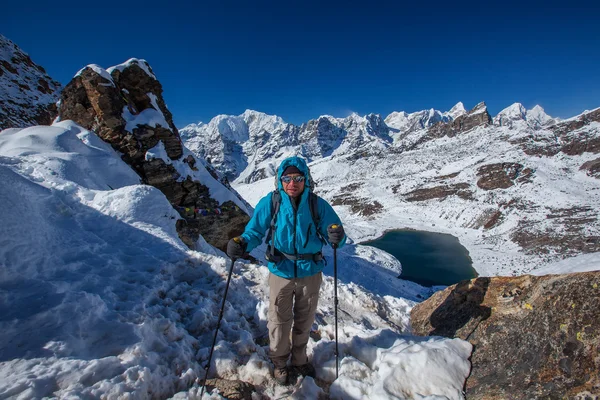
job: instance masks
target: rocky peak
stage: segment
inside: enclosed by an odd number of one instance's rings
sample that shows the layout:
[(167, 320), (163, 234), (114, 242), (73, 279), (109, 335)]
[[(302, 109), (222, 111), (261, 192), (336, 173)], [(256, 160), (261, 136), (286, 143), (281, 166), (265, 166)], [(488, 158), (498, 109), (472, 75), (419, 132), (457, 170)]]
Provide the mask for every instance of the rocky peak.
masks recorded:
[(459, 101), (456, 105), (451, 108), (451, 110), (443, 114), (445, 117), (449, 117), (452, 121), (453, 120), (467, 113), (463, 103)]
[(432, 108), (428, 110), (424, 110), (408, 114), (405, 112), (396, 112), (392, 113), (385, 118), (385, 122), (389, 127), (398, 131), (401, 133), (407, 133), (428, 128), (440, 122), (449, 120), (449, 116), (444, 116), (441, 112)]
[(511, 126), (513, 122), (518, 121), (526, 121), (527, 117), (527, 111), (525, 107), (520, 103), (515, 103), (501, 111), (493, 120), (495, 125), (504, 126)]
[[(204, 160), (197, 159), (184, 147), (162, 96), (162, 87), (146, 60), (130, 59), (125, 63), (105, 70), (97, 65), (90, 65), (82, 69), (65, 88), (62, 94), (59, 111), (60, 119), (70, 119), (87, 129), (96, 132), (100, 138), (111, 144), (113, 148), (123, 154), (122, 158), (140, 175), (142, 182), (160, 189), (183, 218), (177, 222), (177, 229), (183, 241), (192, 249), (201, 234), (211, 245), (224, 249), (230, 235), (241, 233), (249, 218), (236, 204), (246, 207), (232, 195), (232, 201), (221, 204), (213, 198), (207, 184), (218, 185), (222, 183), (201, 182), (200, 177), (205, 175), (207, 180), (221, 179), (215, 171), (207, 168), (204, 175), (193, 171), (205, 170)], [(226, 212), (203, 216), (201, 221), (196, 210), (209, 210), (218, 208)], [(228, 187), (228, 182), (222, 184)]]
[(526, 118), (529, 123), (536, 127), (542, 127), (551, 125), (556, 123), (560, 121), (560, 118), (554, 118), (547, 114), (541, 106), (537, 105), (532, 108), (532, 109), (527, 111)]
[(260, 112), (252, 110), (247, 110), (240, 116), (248, 126), (249, 131), (253, 133), (264, 131), (272, 132), (287, 128), (288, 125), (281, 117)]
[(390, 139), (389, 132), (389, 128), (382, 117), (378, 114), (371, 113), (365, 117), (366, 123), (365, 127), (368, 134), (376, 136), (384, 140), (389, 141)]
[(481, 102), (467, 113), (459, 116), (454, 120), (445, 123), (441, 122), (431, 127), (426, 135), (417, 141), (415, 145), (437, 138), (444, 137), (444, 136), (453, 137), (461, 133), (467, 132), (478, 126), (490, 125), (492, 120), (488, 112), (485, 102)]
[(35, 125), (50, 125), (57, 114), (57, 109), (55, 104), (58, 100), (61, 87), (59, 83), (48, 76), (44, 68), (33, 62), (30, 57), (15, 44), (4, 36), (0, 35), (0, 130), (13, 127), (20, 128)]
[(467, 113), (469, 115), (481, 114), (482, 113), (487, 113), (487, 107), (486, 103), (482, 101), (483, 102), (478, 103), (474, 108)]

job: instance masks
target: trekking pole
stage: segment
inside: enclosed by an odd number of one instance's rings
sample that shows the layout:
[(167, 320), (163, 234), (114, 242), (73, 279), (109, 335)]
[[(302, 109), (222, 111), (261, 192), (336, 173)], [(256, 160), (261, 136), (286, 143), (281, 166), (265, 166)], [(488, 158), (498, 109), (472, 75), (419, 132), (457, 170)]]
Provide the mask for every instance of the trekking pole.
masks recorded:
[(224, 295), (216, 328), (207, 364), (204, 368), (205, 370), (205, 375), (203, 380), (201, 392), (200, 399), (202, 399), (209, 370), (214, 349), (216, 342), (221, 321), (224, 312), (224, 308), (226, 300), (228, 289), (233, 270), (234, 264), (236, 260), (235, 258), (231, 260), (231, 265), (228, 276)]
[(335, 309), (334, 313), (335, 319), (335, 338), (336, 342), (335, 346), (336, 364), (336, 380), (338, 377), (339, 360), (338, 341), (338, 324), (337, 311), (338, 307), (337, 286), (337, 244), (332, 244), (333, 249), (334, 253), (334, 303)]

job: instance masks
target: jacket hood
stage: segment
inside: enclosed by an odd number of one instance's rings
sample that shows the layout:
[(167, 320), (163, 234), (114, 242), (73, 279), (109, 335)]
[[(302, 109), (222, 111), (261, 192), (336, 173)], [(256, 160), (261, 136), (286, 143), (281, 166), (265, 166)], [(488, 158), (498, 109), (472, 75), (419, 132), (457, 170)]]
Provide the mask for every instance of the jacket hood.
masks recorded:
[(307, 188), (309, 192), (312, 188), (312, 179), (310, 175), (310, 172), (305, 160), (302, 158), (294, 156), (295, 157), (289, 157), (283, 160), (279, 166), (277, 172), (277, 186), (281, 192), (284, 192), (282, 182), (281, 184), (281, 179), (283, 172), (286, 168), (290, 166), (294, 166), (300, 170), (306, 178), (305, 185), (305, 193)]

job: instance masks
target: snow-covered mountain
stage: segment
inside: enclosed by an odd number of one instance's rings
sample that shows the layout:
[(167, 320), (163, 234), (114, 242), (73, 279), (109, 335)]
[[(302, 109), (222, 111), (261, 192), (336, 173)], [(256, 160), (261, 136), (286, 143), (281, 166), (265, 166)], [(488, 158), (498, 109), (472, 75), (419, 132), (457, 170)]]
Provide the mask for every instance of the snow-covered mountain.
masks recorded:
[(526, 124), (533, 128), (540, 128), (560, 122), (560, 118), (553, 118), (547, 114), (541, 106), (537, 105), (529, 111), (520, 103), (515, 103), (504, 109), (494, 117), (493, 121), (495, 125), (504, 126), (513, 126), (513, 124), (521, 122)]
[[(539, 106), (529, 111), (517, 103), (496, 116), (497, 125), (493, 123), (483, 102), (465, 114), (460, 104), (447, 113), (429, 111), (413, 116), (418, 126), (402, 123), (390, 127), (374, 115), (362, 117), (354, 115), (342, 120), (325, 116), (298, 127), (287, 125), (276, 133), (278, 141), (272, 141), (269, 131), (261, 131), (268, 151), (263, 153), (255, 141), (229, 133), (241, 150), (235, 157), (253, 157), (244, 169), (228, 170), (236, 178), (235, 187), (245, 197), (256, 200), (273, 188), (272, 177), (280, 158), (294, 154), (305, 156), (311, 163), (311, 170), (318, 183), (319, 194), (337, 206), (345, 208), (351, 236), (358, 241), (372, 239), (391, 229), (410, 228), (449, 233), (457, 236), (470, 252), (477, 271), (485, 275), (518, 274), (534, 270), (559, 259), (600, 251), (600, 227), (597, 216), (600, 199), (597, 189), (600, 164), (596, 155), (600, 149), (600, 113), (596, 110), (561, 122), (549, 117)], [(423, 116), (445, 116), (449, 121), (420, 128)], [(188, 132), (183, 140), (204, 143), (202, 130), (183, 129)], [(390, 123), (406, 121), (409, 114), (399, 114), (385, 119)], [(364, 139), (359, 146), (349, 146), (350, 138)], [(246, 148), (255, 150), (255, 154), (243, 153)], [(213, 132), (212, 141), (218, 141), (219, 136)], [(225, 160), (233, 155), (223, 153)]]
[(467, 113), (467, 112), (462, 102), (459, 102), (449, 111), (443, 113), (437, 110), (432, 109), (409, 113), (403, 111), (399, 112), (394, 112), (388, 115), (385, 119), (385, 123), (391, 128), (395, 129), (400, 135), (408, 133), (416, 130), (420, 130), (428, 128), (440, 122), (446, 123), (452, 121), (461, 116)]
[(33, 62), (29, 56), (14, 43), (0, 34), (0, 129), (15, 127), (23, 127), (41, 124), (50, 124), (57, 114), (56, 102), (58, 101), (61, 85), (47, 75), (45, 69)]
[(200, 156), (208, 160), (231, 180), (236, 178), (246, 182), (250, 182), (274, 175), (276, 167), (282, 159), (293, 153), (301, 155), (310, 161), (328, 156), (352, 152), (380, 150), (390, 146), (392, 139), (389, 135), (389, 129), (380, 116), (373, 114), (363, 117), (353, 114), (346, 118), (336, 118), (329, 116), (322, 116), (299, 127), (285, 122), (281, 118), (254, 111), (248, 110), (239, 116), (217, 116), (207, 124), (200, 123), (186, 126), (179, 131), (187, 147)]

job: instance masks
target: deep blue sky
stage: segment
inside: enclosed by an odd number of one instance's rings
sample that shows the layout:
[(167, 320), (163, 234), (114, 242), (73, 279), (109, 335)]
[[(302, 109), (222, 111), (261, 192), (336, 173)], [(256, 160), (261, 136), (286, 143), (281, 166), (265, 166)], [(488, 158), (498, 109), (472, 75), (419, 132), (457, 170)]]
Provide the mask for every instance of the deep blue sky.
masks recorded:
[(388, 114), (394, 110), (412, 112), (433, 107), (444, 112), (461, 100), (468, 109), (485, 100), (492, 116), (516, 101), (529, 108), (539, 103), (550, 115), (566, 118), (600, 106), (600, 26), (598, 2), (563, 1), (563, 5), (553, 5), (551, 1), (537, 2), (436, 2), (412, 1), (410, 6), (397, 2), (322, 2), (304, 1), (213, 1), (188, 4), (176, 1), (146, 2), (62, 2), (11, 1), (3, 5), (0, 15), (0, 32), (16, 43), (53, 77), (65, 85), (82, 66), (94, 63), (107, 68), (134, 57), (147, 59), (163, 86), (165, 98), (178, 127), (197, 121), (207, 122), (217, 114), (240, 114), (247, 108), (281, 116), (288, 122), (299, 124), (323, 114), (345, 117), (351, 112)]

